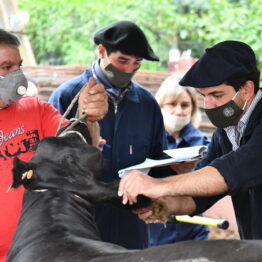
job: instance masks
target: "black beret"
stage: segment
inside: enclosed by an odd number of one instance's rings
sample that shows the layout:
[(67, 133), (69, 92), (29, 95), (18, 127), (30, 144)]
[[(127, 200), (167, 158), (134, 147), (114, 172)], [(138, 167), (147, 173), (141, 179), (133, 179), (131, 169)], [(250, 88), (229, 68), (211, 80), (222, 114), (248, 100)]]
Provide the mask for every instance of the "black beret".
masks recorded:
[(225, 82), (230, 79), (235, 78), (242, 77), (250, 73), (257, 68), (256, 57), (254, 52), (251, 47), (244, 43), (239, 41), (228, 40), (219, 43), (210, 48), (207, 48), (205, 53), (200, 58), (189, 70), (180, 81), (179, 84), (183, 86), (189, 86), (193, 87), (198, 88), (210, 87), (219, 85)]
[(112, 23), (105, 27), (95, 32), (94, 39), (95, 44), (101, 44), (105, 46), (105, 47), (110, 46), (118, 50), (127, 55), (132, 55), (143, 58), (147, 60), (155, 61), (159, 61), (158, 56), (154, 53), (147, 40), (145, 35), (141, 29), (134, 23), (129, 21), (119, 21)]

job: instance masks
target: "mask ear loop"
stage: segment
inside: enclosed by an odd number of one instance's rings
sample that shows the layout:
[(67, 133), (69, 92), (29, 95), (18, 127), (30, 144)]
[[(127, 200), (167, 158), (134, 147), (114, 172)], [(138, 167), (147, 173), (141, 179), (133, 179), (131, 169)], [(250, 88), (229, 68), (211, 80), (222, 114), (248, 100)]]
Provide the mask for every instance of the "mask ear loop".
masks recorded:
[(242, 108), (243, 112), (247, 104), (247, 100), (246, 100), (243, 107)]
[(231, 100), (234, 100), (237, 95), (238, 95), (239, 91), (240, 90), (238, 90)]
[[(242, 108), (243, 112), (247, 104), (247, 100), (246, 100), (243, 107)], [(232, 99), (233, 101), (239, 92), (239, 89)]]

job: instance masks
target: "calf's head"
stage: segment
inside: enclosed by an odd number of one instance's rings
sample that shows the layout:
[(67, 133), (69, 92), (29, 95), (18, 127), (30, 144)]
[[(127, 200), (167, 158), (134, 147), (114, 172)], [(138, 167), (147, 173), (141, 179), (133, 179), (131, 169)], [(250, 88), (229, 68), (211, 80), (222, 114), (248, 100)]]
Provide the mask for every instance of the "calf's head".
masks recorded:
[(34, 155), (29, 162), (25, 162), (16, 158), (14, 159), (13, 178), (13, 182), (12, 187), (15, 188), (23, 184), (28, 190), (51, 189), (57, 188), (73, 192), (81, 195), (81, 190), (86, 190), (88, 185), (98, 180), (101, 173), (102, 161), (102, 156), (100, 151), (91, 145), (91, 138), (85, 124), (79, 123), (67, 134), (61, 137), (46, 137), (40, 142)]
[[(102, 170), (102, 155), (100, 150), (95, 147), (90, 145), (91, 139), (87, 127), (80, 123), (60, 137), (47, 137), (41, 140), (33, 157), (29, 162), (25, 162), (17, 158), (14, 159), (13, 176), (13, 182), (12, 187), (16, 188), (22, 184), (28, 191), (36, 191), (53, 189), (66, 191), (78, 195), (92, 203), (103, 202), (108, 202), (120, 207), (122, 207), (122, 203), (121, 199), (117, 194), (119, 180), (109, 183), (104, 183), (100, 181)], [(151, 200), (141, 195), (138, 199), (137, 205), (126, 205), (125, 208), (130, 209), (135, 209), (151, 205)]]

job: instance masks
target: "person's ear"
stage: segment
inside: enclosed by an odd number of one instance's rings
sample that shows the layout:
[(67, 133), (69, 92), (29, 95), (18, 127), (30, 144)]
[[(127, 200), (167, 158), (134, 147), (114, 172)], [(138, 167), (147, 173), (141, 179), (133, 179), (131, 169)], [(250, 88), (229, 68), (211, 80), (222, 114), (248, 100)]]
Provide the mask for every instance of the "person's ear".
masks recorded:
[(99, 44), (98, 47), (98, 53), (100, 58), (102, 59), (106, 57), (106, 48), (101, 44)]
[(240, 90), (241, 93), (243, 98), (247, 101), (249, 101), (255, 94), (255, 86), (253, 81), (249, 80), (247, 81), (243, 84), (241, 89)]

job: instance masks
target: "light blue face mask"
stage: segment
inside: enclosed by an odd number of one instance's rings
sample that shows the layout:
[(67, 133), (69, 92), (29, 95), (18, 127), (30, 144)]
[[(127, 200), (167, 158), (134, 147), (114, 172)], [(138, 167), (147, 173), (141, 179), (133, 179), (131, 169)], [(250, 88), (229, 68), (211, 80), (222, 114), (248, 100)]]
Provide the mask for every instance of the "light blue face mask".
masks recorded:
[(27, 79), (26, 78), (21, 69), (14, 71), (4, 76), (0, 76), (0, 98), (5, 105), (9, 105), (18, 100), (26, 93), (28, 85)]

